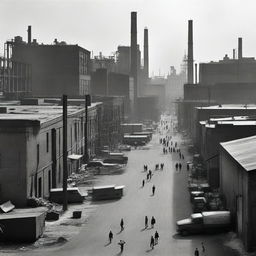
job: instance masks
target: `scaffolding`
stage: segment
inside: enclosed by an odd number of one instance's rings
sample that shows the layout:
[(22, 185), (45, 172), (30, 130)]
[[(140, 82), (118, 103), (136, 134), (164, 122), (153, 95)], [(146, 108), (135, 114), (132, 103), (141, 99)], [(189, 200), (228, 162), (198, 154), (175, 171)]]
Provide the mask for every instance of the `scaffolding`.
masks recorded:
[(12, 47), (13, 41), (6, 41), (4, 49), (4, 57), (0, 57), (0, 91), (6, 98), (15, 99), (19, 99), (22, 97), (27, 96), (31, 94), (31, 65), (24, 63), (12, 60), (11, 56), (12, 54)]

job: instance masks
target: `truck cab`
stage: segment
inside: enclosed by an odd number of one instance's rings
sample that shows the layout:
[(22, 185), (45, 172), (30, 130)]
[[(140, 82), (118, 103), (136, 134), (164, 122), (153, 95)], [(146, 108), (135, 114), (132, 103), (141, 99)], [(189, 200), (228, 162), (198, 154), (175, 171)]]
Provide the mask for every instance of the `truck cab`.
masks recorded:
[(230, 211), (205, 211), (207, 212), (197, 213), (191, 214), (190, 218), (180, 220), (176, 222), (177, 226), (177, 232), (183, 235), (191, 234), (195, 233), (199, 233), (215, 231), (222, 231), (229, 230), (231, 226)]

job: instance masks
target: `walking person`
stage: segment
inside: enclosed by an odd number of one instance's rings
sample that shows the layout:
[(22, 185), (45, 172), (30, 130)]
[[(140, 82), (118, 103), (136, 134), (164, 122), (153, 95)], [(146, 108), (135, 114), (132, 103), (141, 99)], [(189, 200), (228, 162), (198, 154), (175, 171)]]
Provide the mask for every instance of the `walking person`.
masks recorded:
[(120, 222), (121, 231), (125, 230), (124, 229), (124, 224), (123, 217)]
[(145, 229), (149, 228), (148, 227), (148, 218), (149, 217), (145, 216)]
[(155, 185), (153, 185), (152, 188), (152, 194), (154, 197), (155, 191)]
[(181, 162), (180, 164), (179, 162), (179, 170), (181, 170), (182, 166)]
[(111, 230), (110, 229), (109, 236), (109, 243), (111, 243), (113, 238), (113, 234)]
[(199, 256), (199, 252), (198, 248), (196, 248), (194, 254), (194, 256)]
[(151, 249), (154, 249), (154, 245), (155, 243), (153, 235), (152, 237), (151, 235), (150, 244)]
[(154, 217), (155, 216), (152, 216), (151, 221), (151, 228), (154, 228), (154, 226), (156, 222), (156, 221)]
[(142, 183), (142, 188), (143, 188), (145, 184), (145, 180), (143, 178)]
[(122, 254), (124, 247), (125, 241), (124, 240), (120, 240), (118, 244), (120, 245), (120, 251)]
[(156, 231), (154, 236), (155, 240), (155, 245), (158, 244), (159, 235), (157, 231)]
[(205, 253), (205, 247), (203, 242), (201, 242), (202, 250), (203, 256)]

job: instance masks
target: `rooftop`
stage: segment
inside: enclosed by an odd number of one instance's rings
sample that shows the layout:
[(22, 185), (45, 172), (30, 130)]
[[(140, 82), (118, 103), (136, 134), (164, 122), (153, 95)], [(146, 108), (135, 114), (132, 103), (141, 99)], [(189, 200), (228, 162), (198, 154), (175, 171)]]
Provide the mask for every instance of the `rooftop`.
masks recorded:
[(256, 109), (256, 104), (250, 104), (246, 105), (242, 104), (225, 104), (221, 105), (217, 105), (201, 107), (195, 107), (198, 109), (204, 109), (208, 110), (213, 109), (240, 109), (238, 110), (243, 109)]
[[(62, 112), (62, 106), (55, 105), (51, 104), (39, 105), (12, 105), (1, 103), (0, 104), (0, 121), (39, 121), (41, 125), (42, 124), (54, 119), (61, 117), (62, 117), (63, 110)], [(68, 106), (68, 115), (71, 115), (84, 110), (84, 106)], [(96, 106), (99, 103), (92, 103), (91, 106), (92, 107)]]
[(231, 141), (227, 142), (221, 143), (220, 144), (233, 159), (239, 164), (247, 171), (251, 171), (256, 169), (256, 136), (252, 136), (245, 138)]
[(200, 121), (200, 124), (203, 125), (208, 128), (215, 128), (217, 124), (219, 127), (220, 125), (245, 126), (255, 126), (256, 124), (256, 119), (254, 116), (248, 117), (250, 116), (231, 116), (233, 117), (215, 118), (211, 118), (208, 120)]

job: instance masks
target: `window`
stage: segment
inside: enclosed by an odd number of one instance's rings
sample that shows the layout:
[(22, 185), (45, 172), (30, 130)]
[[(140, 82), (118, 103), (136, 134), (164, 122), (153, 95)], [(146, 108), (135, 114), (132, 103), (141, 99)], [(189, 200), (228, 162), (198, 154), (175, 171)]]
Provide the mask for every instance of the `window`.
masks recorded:
[(37, 165), (39, 165), (40, 157), (40, 151), (39, 144), (37, 144)]
[(49, 134), (47, 131), (46, 136), (46, 152), (49, 152)]

